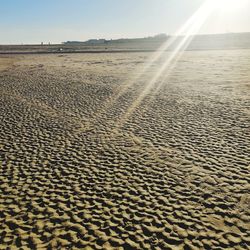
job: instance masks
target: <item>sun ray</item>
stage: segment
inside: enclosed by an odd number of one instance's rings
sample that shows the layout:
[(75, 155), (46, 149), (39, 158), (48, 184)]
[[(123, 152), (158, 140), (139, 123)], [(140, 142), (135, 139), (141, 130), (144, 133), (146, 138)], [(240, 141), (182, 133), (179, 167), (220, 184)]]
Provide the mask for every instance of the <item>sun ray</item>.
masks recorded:
[[(149, 64), (150, 65), (156, 61), (159, 57), (169, 49), (173, 46), (172, 51), (170, 51), (168, 57), (156, 73), (146, 84), (144, 90), (140, 93), (127, 110), (125, 114), (120, 118), (116, 125), (116, 130), (118, 126), (121, 127), (143, 100), (150, 92), (155, 86), (155, 85), (162, 75), (165, 74), (163, 79), (166, 80), (166, 78), (169, 74), (178, 60), (181, 56), (192, 40), (193, 36), (198, 33), (200, 29), (204, 23), (211, 14), (214, 9), (214, 0), (207, 0), (196, 12), (184, 25), (177, 33), (178, 34), (174, 36), (161, 47), (152, 58)], [(157, 85), (159, 86), (155, 89), (158, 91), (163, 84), (163, 80)], [(143, 72), (150, 67), (148, 66), (143, 69)], [(166, 75), (166, 70), (168, 71)], [(181, 37), (181, 33), (183, 36)]]
[[(129, 88), (134, 85), (137, 81), (141, 79), (148, 70), (161, 58), (164, 53), (176, 44), (179, 45), (173, 51), (172, 55), (176, 54), (176, 51), (180, 50), (181, 46), (184, 42), (184, 41), (188, 39), (187, 37), (178, 43), (179, 38), (188, 30), (196, 24), (197, 20), (207, 7), (207, 3), (212, 0), (206, 0), (206, 3), (202, 4), (196, 12), (185, 22), (183, 26), (178, 29), (172, 37), (171, 37), (164, 43), (158, 49), (144, 64), (143, 68), (138, 69), (134, 72), (133, 77), (124, 82), (118, 90), (114, 92), (110, 99), (104, 103), (102, 109), (95, 115), (95, 119), (98, 120), (98, 118), (102, 117), (103, 112), (109, 109), (127, 90)], [(164, 64), (159, 71), (156, 76), (152, 79), (150, 81), (140, 95), (134, 102), (132, 106), (136, 107), (136, 103), (140, 104), (140, 101), (144, 99), (142, 98), (151, 88), (151, 84), (153, 87), (153, 82), (157, 80), (169, 63), (170, 57)], [(130, 107), (131, 112), (134, 109)]]

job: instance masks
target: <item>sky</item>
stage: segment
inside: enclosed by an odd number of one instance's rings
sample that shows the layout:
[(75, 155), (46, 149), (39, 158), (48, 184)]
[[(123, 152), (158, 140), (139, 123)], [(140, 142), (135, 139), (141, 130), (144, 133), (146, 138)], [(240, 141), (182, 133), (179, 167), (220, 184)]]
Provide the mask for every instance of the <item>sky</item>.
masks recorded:
[[(206, 0), (0, 0), (0, 44), (20, 44), (48, 42), (55, 43), (60, 43), (66, 41), (82, 41), (93, 38), (104, 38), (109, 39), (152, 36), (161, 33), (174, 34), (185, 22), (201, 5)], [(227, 0), (231, 4), (226, 4), (225, 8), (221, 6), (207, 20), (199, 32), (207, 34), (214, 33), (241, 32), (250, 32), (250, 0)], [(226, 0), (218, 0), (223, 2), (224, 7)]]

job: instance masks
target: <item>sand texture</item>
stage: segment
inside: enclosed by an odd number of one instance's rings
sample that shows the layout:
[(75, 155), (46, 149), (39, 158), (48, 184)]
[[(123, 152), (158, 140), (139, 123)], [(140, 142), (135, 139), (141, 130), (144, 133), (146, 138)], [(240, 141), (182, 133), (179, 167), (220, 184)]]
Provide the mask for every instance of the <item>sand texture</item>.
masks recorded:
[(16, 55), (0, 57), (0, 249), (198, 249), (250, 249), (250, 93), (250, 49), (229, 51), (207, 51), (185, 52), (170, 75), (151, 87), (148, 80), (158, 71), (161, 61), (157, 62), (140, 77), (139, 73), (151, 53), (84, 54), (50, 55)]

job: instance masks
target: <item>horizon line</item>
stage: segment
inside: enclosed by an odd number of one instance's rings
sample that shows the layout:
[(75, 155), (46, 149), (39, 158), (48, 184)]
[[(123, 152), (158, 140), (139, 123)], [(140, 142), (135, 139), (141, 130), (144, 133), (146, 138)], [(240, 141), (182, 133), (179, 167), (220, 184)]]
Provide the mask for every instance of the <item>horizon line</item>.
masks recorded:
[[(44, 46), (63, 45), (68, 42), (70, 42), (75, 43), (73, 42), (85, 43), (89, 41), (90, 40), (100, 40), (113, 41), (131, 39), (138, 39), (155, 38), (159, 35), (166, 35), (166, 37), (178, 37), (187, 36), (184, 34), (180, 35), (161, 33), (158, 34), (149, 36), (139, 37), (130, 37), (112, 38), (108, 39), (104, 38), (90, 38), (87, 40), (69, 40), (61, 42), (54, 42), (56, 43), (50, 42), (46, 42), (42, 41), (39, 43), (12, 43), (14, 44), (8, 43), (0, 43), (0, 46), (33, 46), (31, 45)], [(194, 34), (188, 35), (189, 37), (196, 36), (207, 36), (220, 35), (239, 34), (245, 34), (250, 33), (250, 31), (247, 31), (243, 32), (236, 32), (210, 33), (206, 33)]]

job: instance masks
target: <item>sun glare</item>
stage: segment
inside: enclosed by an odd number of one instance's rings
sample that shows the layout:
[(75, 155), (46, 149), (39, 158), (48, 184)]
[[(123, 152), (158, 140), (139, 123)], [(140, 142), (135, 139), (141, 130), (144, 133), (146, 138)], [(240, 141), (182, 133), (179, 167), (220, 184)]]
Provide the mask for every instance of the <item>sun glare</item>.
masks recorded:
[(248, 0), (210, 0), (211, 4), (214, 6), (215, 10), (218, 10), (224, 12), (231, 12), (238, 11), (240, 9), (244, 8), (247, 4)]
[(115, 130), (121, 127), (149, 93), (153, 91), (153, 93), (157, 93), (161, 88), (166, 80), (169, 76), (184, 52), (191, 42), (194, 36), (199, 33), (205, 22), (209, 20), (214, 12), (218, 12), (222, 16), (237, 16), (240, 12), (247, 4), (249, 0), (205, 0), (201, 6), (197, 10), (171, 38), (167, 40), (149, 60), (145, 66), (137, 76), (129, 82), (121, 92), (116, 95), (113, 101), (116, 101), (119, 96), (130, 86), (131, 86), (147, 72), (150, 67), (161, 58), (166, 51), (169, 50), (169, 52), (159, 66), (158, 70), (154, 74), (154, 75), (145, 82), (144, 89), (139, 93), (123, 115), (116, 124)]

